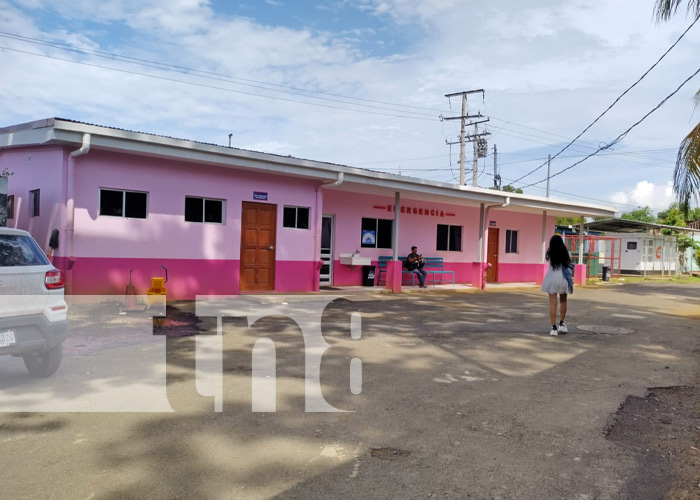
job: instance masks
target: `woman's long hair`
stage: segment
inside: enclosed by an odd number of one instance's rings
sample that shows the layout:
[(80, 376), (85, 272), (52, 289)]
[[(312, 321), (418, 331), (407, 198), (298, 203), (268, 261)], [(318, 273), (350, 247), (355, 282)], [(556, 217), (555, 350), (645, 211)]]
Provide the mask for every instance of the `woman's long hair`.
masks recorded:
[(563, 266), (568, 266), (571, 260), (570, 255), (562, 239), (558, 234), (551, 237), (549, 244), (549, 248), (546, 253), (546, 259), (549, 261), (552, 268), (557, 269)]

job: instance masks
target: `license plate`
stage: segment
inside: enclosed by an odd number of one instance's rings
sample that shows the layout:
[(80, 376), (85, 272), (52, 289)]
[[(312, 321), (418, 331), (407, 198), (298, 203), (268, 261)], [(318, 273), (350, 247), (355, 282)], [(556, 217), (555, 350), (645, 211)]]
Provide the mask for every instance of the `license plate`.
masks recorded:
[(15, 333), (12, 331), (6, 331), (4, 332), (0, 332), (0, 347), (6, 347), (11, 346), (16, 344)]

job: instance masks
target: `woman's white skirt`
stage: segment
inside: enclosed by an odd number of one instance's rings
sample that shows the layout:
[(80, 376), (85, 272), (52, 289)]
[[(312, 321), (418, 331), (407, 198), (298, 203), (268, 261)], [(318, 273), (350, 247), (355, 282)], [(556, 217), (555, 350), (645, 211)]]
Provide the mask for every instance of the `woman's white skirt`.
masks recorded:
[(551, 294), (568, 294), (568, 283), (562, 272), (562, 268), (554, 269), (550, 267), (544, 278), (541, 288), (542, 291)]

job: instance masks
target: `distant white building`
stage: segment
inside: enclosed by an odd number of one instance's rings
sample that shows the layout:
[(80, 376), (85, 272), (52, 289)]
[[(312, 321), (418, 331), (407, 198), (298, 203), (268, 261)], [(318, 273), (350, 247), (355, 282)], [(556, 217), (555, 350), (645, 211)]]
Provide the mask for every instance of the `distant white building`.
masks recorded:
[(697, 271), (698, 267), (692, 256), (692, 251), (689, 247), (684, 255), (679, 254), (677, 236), (660, 234), (662, 229), (672, 229), (676, 231), (686, 231), (700, 242), (700, 230), (689, 227), (680, 227), (626, 220), (622, 219), (607, 219), (586, 224), (586, 229), (590, 231), (602, 231), (607, 238), (619, 238), (620, 245), (615, 245), (614, 255), (612, 255), (612, 244), (600, 245), (600, 256), (601, 260), (613, 258), (615, 263), (614, 268), (618, 266), (622, 274), (655, 275), (666, 275)]

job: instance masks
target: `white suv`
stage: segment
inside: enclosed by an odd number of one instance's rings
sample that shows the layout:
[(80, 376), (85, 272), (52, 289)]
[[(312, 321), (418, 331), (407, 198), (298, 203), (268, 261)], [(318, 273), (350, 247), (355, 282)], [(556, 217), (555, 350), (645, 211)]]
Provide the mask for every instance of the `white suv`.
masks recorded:
[(39, 377), (47, 377), (53, 375), (59, 367), (62, 359), (62, 344), (68, 335), (67, 305), (64, 299), (64, 282), (62, 273), (53, 266), (28, 232), (20, 230), (0, 227), (0, 355), (22, 356), (27, 370), (33, 375)]

